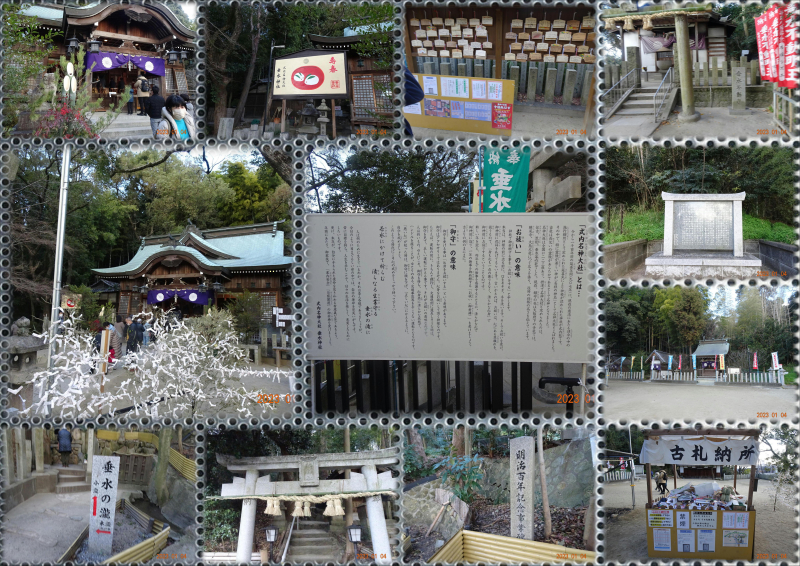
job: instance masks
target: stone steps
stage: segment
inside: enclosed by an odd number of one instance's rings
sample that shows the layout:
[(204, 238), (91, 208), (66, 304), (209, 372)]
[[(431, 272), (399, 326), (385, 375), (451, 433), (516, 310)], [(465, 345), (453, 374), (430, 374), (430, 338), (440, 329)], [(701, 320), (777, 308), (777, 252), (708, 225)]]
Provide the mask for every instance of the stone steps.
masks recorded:
[(59, 494), (74, 493), (85, 492), (89, 492), (91, 487), (89, 482), (81, 481), (72, 481), (70, 482), (59, 482), (56, 487), (56, 493)]
[(622, 109), (621, 109), (614, 113), (615, 116), (637, 116), (652, 115), (653, 111), (652, 107), (644, 108), (628, 108), (627, 105), (623, 105)]
[(330, 534), (327, 529), (297, 529), (292, 532), (292, 537), (312, 538), (322, 536), (329, 536)]
[(71, 467), (69, 468), (58, 468), (57, 472), (59, 479), (63, 477), (77, 477), (84, 478), (86, 473), (82, 467)]

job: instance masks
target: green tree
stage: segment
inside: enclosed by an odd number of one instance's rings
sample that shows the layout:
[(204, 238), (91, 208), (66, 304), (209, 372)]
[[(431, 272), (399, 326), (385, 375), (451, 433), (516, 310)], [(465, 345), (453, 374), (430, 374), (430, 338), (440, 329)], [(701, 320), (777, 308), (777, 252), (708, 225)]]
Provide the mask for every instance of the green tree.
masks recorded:
[(226, 225), (253, 224), (288, 219), (291, 195), (291, 188), (261, 159), (260, 164), (255, 172), (241, 162), (227, 162), (220, 174), (212, 174), (223, 180), (232, 191), (231, 197), (219, 203), (220, 220)]
[(228, 304), (227, 308), (233, 317), (234, 321), (234, 327), (244, 340), (248, 340), (254, 335), (258, 333), (261, 327), (263, 312), (261, 297), (259, 294), (245, 290), (235, 298), (236, 299)]

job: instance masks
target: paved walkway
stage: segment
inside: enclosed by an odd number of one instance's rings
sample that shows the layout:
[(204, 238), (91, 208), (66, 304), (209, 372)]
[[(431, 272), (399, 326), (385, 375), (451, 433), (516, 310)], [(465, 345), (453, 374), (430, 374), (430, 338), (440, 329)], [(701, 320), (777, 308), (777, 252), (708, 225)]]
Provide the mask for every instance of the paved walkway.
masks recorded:
[(796, 411), (797, 386), (788, 386), (784, 388), (753, 385), (718, 385), (701, 383), (697, 384), (689, 383), (610, 380), (603, 392), (603, 417), (608, 420), (645, 420), (649, 421), (670, 420), (703, 421), (711, 423), (722, 420), (755, 420), (758, 412), (784, 412), (792, 416)]
[[(635, 482), (636, 508), (631, 511), (631, 492), (630, 483), (626, 481), (604, 484), (602, 497), (608, 518), (605, 532), (606, 548), (605, 560), (618, 563), (633, 562), (648, 562), (646, 532), (646, 515), (644, 506), (647, 501), (646, 480), (642, 478)], [(758, 554), (786, 554), (786, 557), (778, 561), (797, 564), (795, 510), (779, 503), (773, 512), (774, 491), (768, 480), (760, 480), (758, 491), (754, 492), (754, 503), (756, 514), (754, 551)], [(678, 487), (690, 482), (697, 484), (708, 480), (696, 480), (678, 478)], [(737, 491), (741, 494), (746, 494), (747, 482), (737, 481)], [(732, 480), (717, 480), (720, 485), (734, 485)], [(671, 477), (668, 482), (668, 488), (672, 489), (673, 481)], [(616, 513), (611, 511), (613, 508), (622, 512)]]

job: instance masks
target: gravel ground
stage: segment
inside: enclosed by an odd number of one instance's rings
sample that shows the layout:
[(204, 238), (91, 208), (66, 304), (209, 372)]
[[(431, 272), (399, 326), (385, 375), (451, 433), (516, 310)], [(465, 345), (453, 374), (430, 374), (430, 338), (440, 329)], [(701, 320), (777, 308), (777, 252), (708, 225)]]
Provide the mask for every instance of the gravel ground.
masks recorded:
[(111, 554), (95, 553), (88, 551), (88, 536), (76, 554), (75, 562), (92, 562), (99, 563), (114, 555), (127, 549), (149, 538), (152, 534), (148, 532), (129, 515), (125, 512), (115, 515), (112, 549)]

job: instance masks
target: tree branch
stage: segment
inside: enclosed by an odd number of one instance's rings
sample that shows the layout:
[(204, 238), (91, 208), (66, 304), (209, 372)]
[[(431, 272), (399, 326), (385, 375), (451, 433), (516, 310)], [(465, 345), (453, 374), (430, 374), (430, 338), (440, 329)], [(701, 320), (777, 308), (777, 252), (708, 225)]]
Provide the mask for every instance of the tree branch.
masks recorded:
[(187, 152), (191, 149), (176, 149), (166, 151), (164, 157), (154, 162), (146, 164), (142, 166), (131, 169), (125, 170), (117, 169), (113, 169), (110, 175), (111, 178), (119, 174), (127, 174), (136, 172), (141, 171), (145, 169), (157, 166), (166, 162), (171, 155), (176, 153), (183, 152)]

